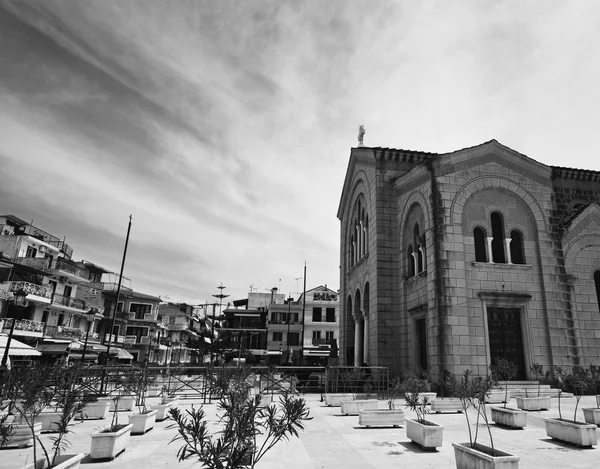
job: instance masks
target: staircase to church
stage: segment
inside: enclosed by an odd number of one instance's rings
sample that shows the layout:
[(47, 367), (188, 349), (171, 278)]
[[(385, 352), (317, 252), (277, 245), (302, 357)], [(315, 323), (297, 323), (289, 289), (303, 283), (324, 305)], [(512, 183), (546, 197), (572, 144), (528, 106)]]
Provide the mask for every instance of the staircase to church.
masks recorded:
[[(499, 381), (497, 385), (494, 389), (497, 390), (503, 390), (507, 385), (513, 398), (520, 397), (537, 397), (538, 393), (538, 381)], [(557, 388), (553, 388), (547, 384), (540, 384), (540, 396), (549, 396), (553, 398), (557, 398), (561, 390)], [(573, 397), (573, 393), (562, 392), (561, 398), (569, 398)]]

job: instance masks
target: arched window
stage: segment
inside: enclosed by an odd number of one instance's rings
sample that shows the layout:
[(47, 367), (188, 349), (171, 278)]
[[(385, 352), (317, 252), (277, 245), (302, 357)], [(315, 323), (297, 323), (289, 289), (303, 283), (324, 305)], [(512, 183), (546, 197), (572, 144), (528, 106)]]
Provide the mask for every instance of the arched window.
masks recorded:
[(492, 252), (492, 261), (495, 263), (506, 263), (505, 246), (504, 233), (504, 229), (502, 215), (498, 212), (494, 212), (491, 214), (492, 236), (491, 248)]
[(355, 263), (355, 254), (354, 256), (355, 250), (355, 242), (354, 235), (351, 236), (350, 249), (350, 266), (352, 267)]
[(415, 258), (412, 245), (409, 245), (407, 252), (407, 274), (410, 279), (416, 275), (415, 268)]
[(368, 214), (365, 218), (365, 254), (367, 254), (369, 249), (369, 238), (368, 234), (369, 224), (369, 219)]
[(598, 306), (600, 310), (600, 270), (596, 270), (594, 274), (594, 279), (596, 292), (598, 305)]
[(487, 237), (484, 229), (480, 227), (476, 227), (473, 232), (475, 248), (475, 262), (488, 262), (487, 255)]
[(415, 260), (415, 270), (417, 274), (423, 271), (423, 257), (424, 251), (421, 238), (418, 224), (415, 224), (413, 231), (413, 237)]
[(511, 262), (514, 264), (525, 264), (524, 252), (523, 243), (523, 238), (521, 234), (518, 230), (511, 230), (510, 252)]

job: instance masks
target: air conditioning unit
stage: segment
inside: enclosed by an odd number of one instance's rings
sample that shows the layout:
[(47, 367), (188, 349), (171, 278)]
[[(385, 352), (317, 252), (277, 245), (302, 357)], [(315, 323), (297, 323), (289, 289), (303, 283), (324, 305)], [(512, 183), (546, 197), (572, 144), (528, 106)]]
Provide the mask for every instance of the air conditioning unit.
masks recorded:
[(43, 245), (40, 245), (39, 248), (39, 252), (44, 253), (47, 251), (47, 247)]

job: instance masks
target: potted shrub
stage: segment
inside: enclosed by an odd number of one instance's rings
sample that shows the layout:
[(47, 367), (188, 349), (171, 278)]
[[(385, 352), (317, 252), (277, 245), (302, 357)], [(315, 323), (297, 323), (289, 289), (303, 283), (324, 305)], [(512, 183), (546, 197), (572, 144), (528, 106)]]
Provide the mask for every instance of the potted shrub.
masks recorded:
[(280, 398), (279, 405), (261, 406), (260, 395), (250, 396), (250, 388), (244, 379), (239, 379), (243, 375), (239, 375), (230, 383), (229, 390), (220, 397), (219, 408), (221, 412), (219, 420), (219, 431), (210, 428), (203, 409), (192, 408), (183, 413), (177, 408), (169, 409), (174, 422), (169, 428), (176, 427), (178, 432), (171, 442), (184, 441), (177, 454), (179, 461), (195, 458), (205, 467), (239, 468), (244, 467), (254, 468), (267, 452), (279, 442), (298, 435), (298, 431), (304, 428), (303, 421), (309, 419), (309, 412), (304, 399), (284, 393)]
[(396, 396), (402, 392), (402, 381), (400, 377), (396, 376), (390, 381), (389, 392), (388, 409), (359, 409), (359, 424), (368, 428), (372, 426), (390, 426), (397, 427), (404, 424), (405, 418), (403, 409), (396, 409), (394, 399)]
[[(64, 454), (69, 445), (66, 435), (71, 432), (68, 427), (76, 415), (82, 408), (81, 396), (76, 389), (76, 383), (78, 376), (78, 368), (64, 368), (59, 366), (45, 365), (37, 365), (16, 370), (17, 378), (16, 382), (21, 400), (15, 406), (17, 417), (15, 421), (22, 422), (29, 428), (33, 449), (33, 463), (28, 467), (36, 469), (49, 468), (61, 469), (78, 467), (80, 460), (84, 458), (84, 453), (76, 454)], [(50, 452), (39, 437), (41, 431), (42, 423), (36, 421), (44, 408), (49, 404), (52, 398), (55, 398), (54, 409), (57, 415), (53, 422), (53, 430), (58, 434), (50, 440), (53, 442)], [(2, 434), (9, 432), (8, 439), (9, 443), (18, 441), (18, 424), (14, 424), (12, 429), (3, 429)], [(43, 459), (38, 457), (38, 444), (44, 455)]]
[(600, 380), (600, 366), (591, 364), (588, 369), (590, 377), (593, 382), (593, 386), (596, 403), (596, 408), (583, 408), (584, 418), (585, 422), (593, 424), (600, 426), (600, 396), (598, 392), (598, 383)]
[(131, 389), (131, 372), (127, 371), (116, 376), (116, 383), (123, 391), (117, 392), (111, 396), (112, 401), (113, 415), (110, 425), (96, 431), (91, 434), (91, 442), (90, 459), (113, 459), (125, 450), (130, 439), (132, 424), (119, 424), (118, 417), (119, 402), (122, 397), (130, 395)]
[(529, 397), (528, 393), (525, 397), (517, 397), (517, 407), (523, 410), (532, 411), (547, 410), (551, 408), (551, 396), (541, 396), (541, 380), (550, 378), (550, 370), (544, 372), (544, 366), (536, 363), (531, 366), (531, 371), (538, 383), (537, 396)]
[(84, 406), (82, 410), (76, 417), (79, 420), (85, 420), (104, 419), (108, 417), (110, 412), (110, 401), (106, 400), (99, 400), (95, 394), (90, 394), (83, 397)]
[(145, 433), (153, 428), (156, 420), (157, 410), (149, 409), (146, 405), (146, 395), (148, 387), (148, 380), (147, 365), (132, 375), (133, 379), (133, 391), (136, 397), (136, 404), (138, 408), (138, 414), (129, 415), (129, 423), (133, 425), (131, 430), (131, 434), (136, 435)]
[(150, 408), (157, 411), (156, 416), (156, 421), (163, 421), (169, 418), (169, 410), (172, 406), (174, 401), (169, 399), (170, 397), (167, 392), (165, 387), (160, 396), (161, 398), (160, 403), (150, 405)]
[[(519, 457), (495, 448), (491, 429), (486, 410), (486, 397), (495, 384), (491, 376), (479, 377), (473, 377), (470, 370), (465, 370), (456, 388), (456, 395), (460, 400), (466, 420), (469, 437), (469, 442), (463, 443), (452, 443), (454, 450), (457, 469), (468, 469), (473, 468), (484, 469), (501, 467), (505, 469), (517, 469)], [(490, 446), (485, 445), (478, 442), (480, 420), (482, 420), (489, 436)], [(476, 412), (475, 433), (472, 432), (468, 409), (473, 408)]]
[(569, 388), (575, 397), (576, 403), (572, 420), (562, 418), (559, 392), (559, 418), (544, 418), (547, 435), (551, 438), (574, 444), (581, 447), (589, 447), (597, 444), (596, 425), (583, 422), (577, 421), (577, 412), (579, 403), (584, 392), (593, 385), (592, 379), (587, 369), (575, 365), (569, 373), (564, 373), (560, 367), (557, 367), (557, 376), (561, 393), (564, 388)]
[(490, 367), (492, 375), (494, 381), (505, 381), (505, 390), (504, 403), (503, 407), (490, 406), (492, 420), (497, 424), (513, 428), (524, 428), (526, 425), (527, 413), (522, 410), (506, 407), (509, 400), (508, 394), (509, 392), (507, 382), (512, 380), (518, 374), (518, 368), (517, 364), (504, 358), (497, 359)]
[(432, 412), (441, 413), (462, 412), (463, 410), (460, 400), (455, 396), (456, 384), (456, 378), (448, 369), (444, 369), (438, 386), (439, 390), (439, 396), (435, 398), (431, 404), (431, 408)]
[(427, 388), (427, 382), (413, 372), (409, 370), (403, 383), (403, 388), (405, 395), (406, 403), (406, 407), (416, 413), (416, 420), (412, 419), (406, 419), (406, 435), (410, 440), (426, 449), (433, 449), (442, 446), (443, 434), (443, 427), (430, 421), (426, 420), (425, 416), (429, 411), (429, 397), (423, 394)]

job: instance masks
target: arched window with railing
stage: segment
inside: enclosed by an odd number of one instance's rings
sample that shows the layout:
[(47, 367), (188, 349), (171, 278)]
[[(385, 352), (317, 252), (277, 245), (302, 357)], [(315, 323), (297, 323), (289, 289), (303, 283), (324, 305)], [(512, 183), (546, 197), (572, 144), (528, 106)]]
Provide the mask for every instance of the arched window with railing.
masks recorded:
[(524, 248), (523, 243), (523, 237), (520, 231), (516, 230), (512, 230), (510, 234), (511, 238), (510, 243), (510, 255), (511, 263), (516, 264), (525, 264)]
[(488, 262), (487, 249), (487, 237), (486, 233), (484, 229), (480, 227), (476, 227), (473, 232), (474, 239), (475, 253), (475, 262)]
[(492, 258), (492, 262), (497, 263), (506, 263), (505, 243), (503, 218), (500, 212), (493, 212), (491, 215), (492, 239), (491, 244)]

